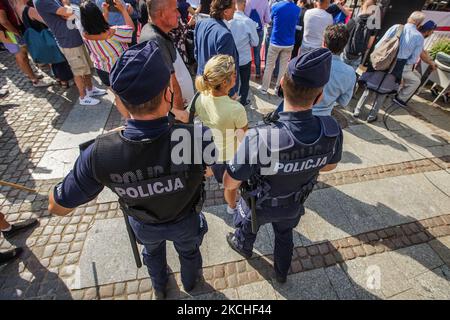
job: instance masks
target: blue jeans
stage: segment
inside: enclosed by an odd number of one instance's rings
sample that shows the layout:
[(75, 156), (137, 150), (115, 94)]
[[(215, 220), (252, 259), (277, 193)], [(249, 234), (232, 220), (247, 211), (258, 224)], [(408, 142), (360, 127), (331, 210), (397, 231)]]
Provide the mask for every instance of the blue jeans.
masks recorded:
[(144, 264), (147, 266), (153, 287), (159, 291), (164, 291), (167, 285), (168, 277), (166, 250), (166, 241), (173, 241), (176, 250), (179, 256), (181, 268), (181, 280), (185, 288), (193, 288), (200, 273), (202, 268), (202, 257), (199, 249), (204, 236), (208, 229), (207, 223), (204, 216), (201, 212), (200, 214), (191, 214), (185, 218), (175, 223), (153, 224), (144, 224), (131, 217), (129, 218), (130, 224), (138, 240), (144, 245), (143, 256)]
[(259, 42), (257, 47), (253, 47), (253, 51), (254, 57), (255, 67), (256, 75), (261, 75), (261, 51), (262, 43), (264, 39), (264, 29), (262, 29), (258, 31)]

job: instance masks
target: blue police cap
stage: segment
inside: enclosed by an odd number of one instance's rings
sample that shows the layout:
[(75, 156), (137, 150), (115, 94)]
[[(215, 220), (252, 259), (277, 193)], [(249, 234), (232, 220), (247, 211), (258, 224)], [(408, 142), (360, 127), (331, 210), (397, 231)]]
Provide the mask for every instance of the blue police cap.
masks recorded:
[(288, 74), (298, 86), (309, 88), (318, 88), (322, 87), (328, 83), (330, 77), (332, 56), (331, 51), (325, 48), (319, 48), (300, 55), (290, 61), (288, 68)]
[(156, 42), (152, 41), (148, 41), (135, 45), (124, 52), (114, 65), (110, 73), (110, 81), (112, 90), (123, 100), (128, 103), (134, 105), (138, 105), (149, 101), (162, 92), (169, 84), (171, 73)]
[(432, 20), (429, 20), (420, 27), (420, 31), (423, 32), (431, 31), (436, 29), (437, 28), (437, 24)]

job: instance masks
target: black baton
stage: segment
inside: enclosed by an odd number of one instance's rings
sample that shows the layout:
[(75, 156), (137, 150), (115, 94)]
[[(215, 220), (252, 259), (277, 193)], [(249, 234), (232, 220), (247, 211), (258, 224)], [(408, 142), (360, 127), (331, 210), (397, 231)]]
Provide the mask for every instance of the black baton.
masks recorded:
[(139, 249), (138, 251), (137, 241), (133, 230), (132, 229), (128, 219), (128, 216), (124, 211), (123, 214), (125, 221), (127, 232), (129, 237), (132, 250), (135, 261), (137, 268), (141, 268), (142, 266), (142, 262), (140, 256)]
[(252, 233), (256, 235), (258, 231), (258, 225), (256, 211), (256, 201), (254, 196), (252, 196), (250, 197), (251, 205), (251, 219)]

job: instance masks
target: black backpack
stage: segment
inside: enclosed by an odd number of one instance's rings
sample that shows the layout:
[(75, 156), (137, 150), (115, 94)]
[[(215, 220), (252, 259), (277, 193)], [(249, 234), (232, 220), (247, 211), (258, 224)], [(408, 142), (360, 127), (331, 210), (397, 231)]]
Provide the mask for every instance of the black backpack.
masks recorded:
[(352, 19), (348, 22), (347, 26), (350, 34), (350, 38), (348, 43), (344, 50), (346, 58), (350, 60), (354, 60), (364, 55), (367, 49), (368, 42), (371, 35), (371, 31), (367, 27), (367, 19), (366, 19), (360, 17), (356, 20)]

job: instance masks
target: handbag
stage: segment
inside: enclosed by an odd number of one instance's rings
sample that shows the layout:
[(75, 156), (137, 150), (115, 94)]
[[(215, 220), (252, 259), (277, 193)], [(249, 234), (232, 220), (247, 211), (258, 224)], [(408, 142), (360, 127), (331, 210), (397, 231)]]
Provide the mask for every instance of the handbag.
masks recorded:
[(65, 58), (61, 52), (57, 44), (55, 39), (52, 34), (48, 29), (44, 29), (39, 31), (35, 30), (32, 26), (28, 16), (28, 7), (26, 7), (23, 16), (23, 20), (26, 30), (23, 37), (26, 44), (29, 52), (35, 63), (46, 64), (54, 64), (64, 62)]

